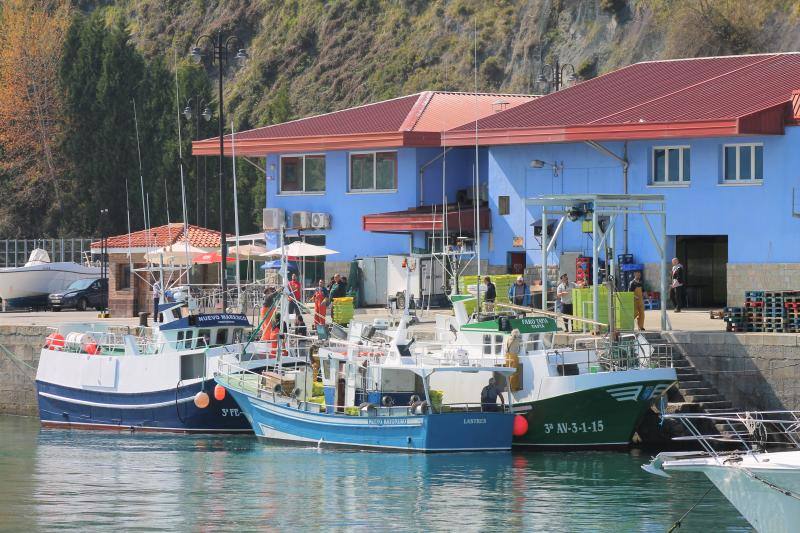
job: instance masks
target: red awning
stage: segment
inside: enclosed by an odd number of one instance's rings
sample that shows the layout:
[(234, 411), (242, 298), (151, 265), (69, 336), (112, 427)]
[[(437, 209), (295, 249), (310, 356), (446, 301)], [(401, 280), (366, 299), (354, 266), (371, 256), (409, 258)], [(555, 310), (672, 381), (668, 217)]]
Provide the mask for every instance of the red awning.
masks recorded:
[[(434, 206), (424, 206), (401, 211), (365, 215), (361, 218), (364, 231), (377, 232), (404, 233), (415, 231), (442, 231), (443, 211), (441, 204)], [(472, 206), (458, 206), (454, 204), (447, 206), (447, 226), (449, 231), (457, 231), (473, 233), (475, 226), (474, 219), (475, 211)], [(491, 229), (491, 213), (489, 207), (480, 207), (480, 225), (481, 231), (487, 231)]]

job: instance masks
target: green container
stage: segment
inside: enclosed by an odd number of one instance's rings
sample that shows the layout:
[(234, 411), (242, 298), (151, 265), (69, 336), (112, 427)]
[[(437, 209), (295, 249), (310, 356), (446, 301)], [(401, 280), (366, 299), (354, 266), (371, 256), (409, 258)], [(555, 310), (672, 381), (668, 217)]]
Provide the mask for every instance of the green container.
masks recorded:
[[(593, 287), (582, 288), (573, 290), (573, 314), (578, 317), (597, 321), (608, 324), (608, 288), (602, 284), (599, 288), (599, 298), (598, 317), (593, 316)], [(614, 292), (615, 300), (614, 304), (615, 310), (615, 322), (618, 330), (633, 330), (634, 324), (634, 292)], [(593, 329), (592, 324), (578, 323), (578, 327), (583, 331), (589, 331)], [(604, 331), (608, 328), (600, 328)]]

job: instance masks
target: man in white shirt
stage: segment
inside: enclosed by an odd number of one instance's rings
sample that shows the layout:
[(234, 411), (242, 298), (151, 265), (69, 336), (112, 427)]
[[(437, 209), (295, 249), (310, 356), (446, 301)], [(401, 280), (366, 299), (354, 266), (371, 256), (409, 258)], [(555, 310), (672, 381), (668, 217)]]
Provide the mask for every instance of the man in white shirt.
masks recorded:
[[(573, 282), (570, 282), (566, 273), (563, 273), (560, 278), (560, 283), (557, 287), (556, 294), (556, 303), (557, 311), (566, 315), (573, 315), (572, 290), (579, 286)], [(571, 320), (563, 316), (564, 326), (565, 331), (570, 331)]]

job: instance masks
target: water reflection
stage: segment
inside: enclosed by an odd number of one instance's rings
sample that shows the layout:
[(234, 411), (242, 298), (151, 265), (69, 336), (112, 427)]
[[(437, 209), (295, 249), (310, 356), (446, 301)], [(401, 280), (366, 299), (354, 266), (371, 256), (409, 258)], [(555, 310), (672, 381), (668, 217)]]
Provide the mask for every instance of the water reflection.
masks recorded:
[[(415, 531), (425, 530), (588, 531), (665, 531), (710, 486), (703, 476), (684, 476), (667, 480), (647, 475), (638, 467), (649, 458), (636, 453), (514, 453), (417, 455), (335, 451), (265, 445), (249, 437), (199, 437), (48, 430), (40, 431), (35, 420), (0, 417), (0, 522), (0, 529), (50, 529), (67, 527), (80, 529), (225, 530), (345, 529)], [(688, 517), (683, 530), (750, 531), (746, 523), (715, 490)]]

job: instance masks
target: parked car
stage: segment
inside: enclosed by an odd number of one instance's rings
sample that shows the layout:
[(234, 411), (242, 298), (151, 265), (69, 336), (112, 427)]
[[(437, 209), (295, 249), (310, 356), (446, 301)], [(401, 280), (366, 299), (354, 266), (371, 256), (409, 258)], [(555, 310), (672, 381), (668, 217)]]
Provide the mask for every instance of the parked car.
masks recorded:
[(88, 278), (74, 281), (68, 288), (61, 292), (49, 294), (49, 302), (50, 308), (54, 311), (73, 308), (82, 311), (92, 307), (98, 310), (106, 308), (108, 304), (108, 280), (105, 278)]

